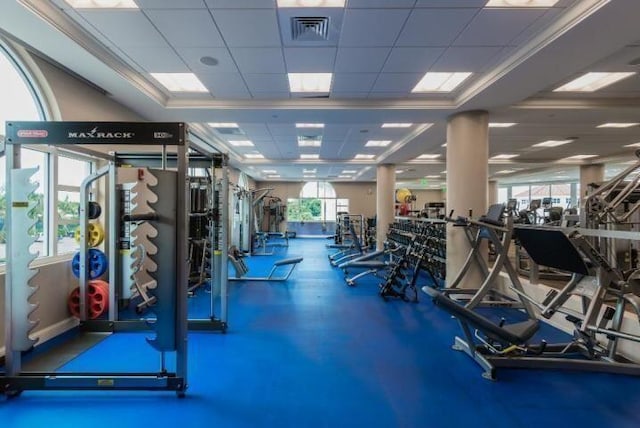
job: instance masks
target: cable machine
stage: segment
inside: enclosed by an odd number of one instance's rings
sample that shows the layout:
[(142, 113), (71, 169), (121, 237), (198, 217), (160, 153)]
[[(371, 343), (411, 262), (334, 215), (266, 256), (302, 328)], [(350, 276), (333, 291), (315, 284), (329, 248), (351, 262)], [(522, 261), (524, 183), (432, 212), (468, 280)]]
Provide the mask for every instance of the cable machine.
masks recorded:
[[(187, 131), (184, 123), (68, 122), (6, 122), (6, 181), (9, 185), (6, 194), (8, 210), (6, 214), (7, 256), (5, 287), (5, 372), (0, 375), (0, 393), (10, 397), (19, 395), (23, 390), (140, 390), (175, 391), (179, 397), (184, 396), (187, 386), (187, 267), (185, 262), (187, 255), (187, 210), (189, 197), (186, 178), (189, 155), (187, 148)], [(156, 284), (153, 311), (156, 317), (146, 326), (156, 334), (146, 342), (159, 354), (160, 369), (153, 372), (33, 372), (23, 370), (22, 361), (23, 353), (32, 349), (38, 340), (29, 336), (39, 322), (33, 318), (40, 304), (33, 299), (38, 287), (37, 269), (31, 265), (36, 256), (28, 250), (35, 239), (28, 233), (35, 221), (29, 214), (33, 207), (28, 197), (37, 187), (31, 180), (37, 168), (20, 168), (20, 151), (23, 144), (61, 146), (111, 144), (158, 146), (163, 149), (163, 169), (148, 169), (152, 184), (144, 183), (154, 198), (136, 200), (139, 211), (119, 219), (115, 192), (117, 158), (104, 156), (109, 163), (83, 181), (80, 196), (80, 215), (79, 292), (78, 315), (80, 331), (99, 331), (89, 318), (87, 301), (90, 277), (90, 262), (87, 242), (90, 238), (88, 191), (92, 183), (103, 177), (109, 177), (108, 214), (109, 257), (113, 262), (117, 261), (118, 222), (138, 222), (146, 226), (138, 232), (136, 245), (145, 247), (138, 256), (146, 255), (158, 268), (154, 273)], [(118, 331), (113, 325), (116, 318), (116, 263), (110, 263), (109, 272), (109, 323), (111, 332)], [(164, 169), (167, 146), (175, 147), (176, 172)], [(166, 362), (166, 353), (175, 353), (175, 369), (169, 372)]]

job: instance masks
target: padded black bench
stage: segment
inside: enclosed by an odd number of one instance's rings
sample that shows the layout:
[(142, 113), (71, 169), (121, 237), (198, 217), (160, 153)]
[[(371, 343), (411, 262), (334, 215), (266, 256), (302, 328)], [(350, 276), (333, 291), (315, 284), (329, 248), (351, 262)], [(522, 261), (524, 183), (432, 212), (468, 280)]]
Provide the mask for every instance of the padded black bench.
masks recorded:
[[(272, 269), (267, 277), (245, 277), (244, 274), (248, 272), (248, 268), (239, 270), (236, 264), (237, 262), (234, 263), (234, 268), (236, 268), (236, 273), (242, 274), (238, 277), (230, 277), (229, 280), (234, 281), (286, 281), (290, 276), (293, 271), (298, 264), (303, 261), (303, 257), (291, 257), (293, 258), (282, 259), (274, 262)], [(274, 274), (278, 268), (283, 266), (291, 266), (284, 276), (275, 277)], [(242, 265), (246, 266), (243, 261)], [(233, 263), (235, 259), (231, 259)]]

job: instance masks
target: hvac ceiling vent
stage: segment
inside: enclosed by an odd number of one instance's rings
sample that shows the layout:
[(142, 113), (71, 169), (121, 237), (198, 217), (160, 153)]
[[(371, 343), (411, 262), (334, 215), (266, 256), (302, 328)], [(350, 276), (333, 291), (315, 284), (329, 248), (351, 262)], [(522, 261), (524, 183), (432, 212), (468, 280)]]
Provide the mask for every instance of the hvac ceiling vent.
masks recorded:
[(329, 36), (329, 27), (330, 17), (291, 17), (292, 37), (292, 41), (327, 41)]

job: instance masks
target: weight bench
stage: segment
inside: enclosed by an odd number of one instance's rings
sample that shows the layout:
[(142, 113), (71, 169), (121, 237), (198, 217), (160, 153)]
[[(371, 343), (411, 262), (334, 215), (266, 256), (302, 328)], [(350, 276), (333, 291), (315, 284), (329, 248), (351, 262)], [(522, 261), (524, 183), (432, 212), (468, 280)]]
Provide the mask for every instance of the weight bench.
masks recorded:
[[(231, 281), (287, 281), (297, 264), (303, 261), (303, 257), (296, 257), (279, 260), (275, 262), (268, 276), (264, 277), (246, 277), (244, 276), (249, 270), (247, 266), (241, 258), (236, 258), (230, 254), (229, 259), (235, 270), (237, 276), (228, 278)], [(276, 277), (274, 275), (279, 268), (287, 265), (290, 269), (282, 276)]]
[[(382, 260), (374, 260), (377, 258), (386, 254), (386, 251), (380, 250), (369, 253), (355, 259), (339, 264), (338, 267), (344, 271), (346, 283), (351, 286), (355, 285), (356, 280), (367, 275), (372, 275), (377, 276), (377, 273), (381, 270), (387, 269), (389, 266), (389, 262)], [(346, 277), (348, 270), (352, 268), (360, 269), (361, 268), (365, 270), (351, 277)]]

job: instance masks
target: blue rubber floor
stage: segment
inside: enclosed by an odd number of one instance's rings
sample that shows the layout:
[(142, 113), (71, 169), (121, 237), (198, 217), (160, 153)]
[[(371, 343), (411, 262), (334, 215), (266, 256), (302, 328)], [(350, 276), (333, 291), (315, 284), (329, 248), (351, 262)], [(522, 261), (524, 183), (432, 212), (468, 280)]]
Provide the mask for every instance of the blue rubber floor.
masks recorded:
[[(343, 284), (341, 271), (330, 269), (324, 240), (292, 239), (288, 249), (271, 258), (252, 258), (246, 262), (257, 275), (275, 259), (298, 255), (305, 257), (287, 283), (233, 283), (230, 298), (230, 330), (228, 334), (194, 333), (189, 335), (189, 388), (186, 399), (179, 400), (171, 393), (89, 392), (26, 392), (15, 400), (0, 402), (0, 427), (9, 427), (283, 427), (591, 427), (640, 427), (640, 379), (622, 376), (574, 372), (507, 370), (499, 372), (499, 382), (483, 380), (478, 366), (465, 355), (449, 349), (454, 336), (460, 332), (457, 323), (423, 296), (417, 305), (393, 300), (385, 303), (377, 295), (376, 279), (363, 280), (353, 289)], [(145, 334), (115, 334), (69, 363), (65, 370), (157, 370), (160, 361), (144, 340)]]

